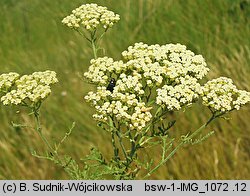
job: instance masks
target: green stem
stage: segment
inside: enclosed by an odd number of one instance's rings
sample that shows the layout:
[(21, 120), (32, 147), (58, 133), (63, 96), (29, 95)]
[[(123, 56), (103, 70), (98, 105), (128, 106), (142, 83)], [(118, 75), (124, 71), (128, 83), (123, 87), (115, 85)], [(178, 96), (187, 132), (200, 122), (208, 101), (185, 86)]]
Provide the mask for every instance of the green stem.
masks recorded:
[(119, 132), (120, 131), (116, 131), (116, 134), (118, 138), (118, 140), (122, 149), (124, 155), (127, 162), (128, 164), (129, 160), (126, 152), (126, 150), (122, 141), (122, 138)]
[(60, 147), (71, 134), (75, 126), (75, 122), (73, 122), (71, 127), (68, 132), (67, 131), (65, 135), (61, 140), (55, 147), (55, 151), (57, 154)]
[(41, 139), (42, 139), (46, 146), (49, 150), (52, 156), (40, 156), (35, 153), (35, 154), (32, 155), (38, 158), (40, 158), (47, 159), (57, 163), (59, 165), (67, 172), (70, 174), (74, 173), (77, 174), (78, 168), (71, 168), (70, 165), (69, 165), (72, 160), (71, 159), (66, 163), (61, 159), (57, 151), (59, 147), (66, 139), (71, 133), (74, 127), (74, 122), (72, 125), (71, 129), (61, 141), (58, 146), (54, 149), (46, 138), (43, 134), (40, 120), (39, 109), (41, 105), (41, 103), (38, 103), (38, 104), (32, 107), (31, 107), (35, 118), (36, 128), (34, 128), (35, 130), (39, 135)]
[(85, 39), (91, 43), (92, 51), (93, 49), (94, 58), (97, 59), (97, 49), (98, 51), (97, 43), (96, 43), (98, 39), (97, 39), (96, 35), (96, 31), (92, 32), (91, 33), (90, 38), (85, 35), (86, 34), (78, 30), (76, 30), (79, 34), (83, 36)]
[(91, 42), (91, 41), (85, 34), (78, 30), (76, 30), (79, 34), (83, 36), (87, 41)]
[(146, 101), (149, 102), (149, 98), (150, 98), (152, 91), (153, 90), (149, 87), (148, 86), (149, 92), (149, 93), (146, 97)]
[(151, 123), (149, 123), (149, 124), (146, 128), (146, 129), (153, 124), (155, 124), (163, 119), (160, 118), (162, 117), (168, 113), (170, 111), (166, 110), (162, 112), (163, 113), (158, 116), (156, 115), (158, 114), (155, 115)]
[(97, 45), (99, 45), (99, 43), (107, 31), (109, 29), (105, 29), (105, 31), (96, 39), (97, 41)]
[(35, 118), (36, 124), (36, 130), (39, 135), (46, 145), (53, 155), (57, 154), (56, 152), (52, 147), (44, 135), (43, 136), (42, 129), (39, 116), (39, 111), (35, 110), (37, 111), (34, 111)]
[(176, 152), (184, 143), (183, 141), (181, 142), (180, 142), (170, 154), (162, 161), (161, 162), (160, 164), (159, 164), (149, 172), (148, 171), (147, 175), (146, 175), (142, 178), (144, 179), (148, 177), (153, 173), (160, 167), (170, 159)]
[(129, 155), (132, 162), (133, 157), (136, 152), (137, 148), (136, 149), (135, 138), (133, 138), (131, 132), (129, 132), (129, 137), (131, 144), (131, 148), (130, 155)]
[(111, 132), (112, 140), (111, 139), (114, 152), (114, 155), (115, 161), (118, 161), (119, 157), (118, 156), (118, 148), (116, 146), (115, 141), (115, 137), (113, 129)]
[(96, 39), (97, 41), (96, 33), (96, 29), (95, 31), (91, 33), (91, 44), (94, 56), (95, 59), (97, 59), (97, 50)]
[(164, 164), (179, 150), (186, 142), (187, 141), (192, 139), (198, 134), (209, 124), (217, 117), (213, 115), (208, 121), (195, 131), (189, 136), (185, 139), (182, 139), (180, 143), (172, 150), (170, 154), (155, 167), (144, 176), (143, 179), (147, 178), (148, 177), (153, 173), (160, 167)]
[(94, 56), (95, 59), (97, 59), (97, 49), (94, 39), (91, 39), (91, 43)]

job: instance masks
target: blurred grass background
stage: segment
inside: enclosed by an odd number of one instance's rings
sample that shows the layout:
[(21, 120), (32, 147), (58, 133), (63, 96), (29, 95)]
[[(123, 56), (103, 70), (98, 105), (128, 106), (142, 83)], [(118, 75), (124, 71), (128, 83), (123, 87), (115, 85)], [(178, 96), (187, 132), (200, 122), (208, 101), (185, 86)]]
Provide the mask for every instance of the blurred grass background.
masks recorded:
[[(52, 94), (46, 101), (42, 109), (42, 122), (45, 133), (51, 141), (58, 141), (65, 133), (72, 122), (76, 121), (76, 127), (72, 135), (61, 150), (71, 155), (78, 160), (89, 152), (91, 146), (98, 146), (105, 155), (111, 153), (108, 134), (99, 129), (91, 116), (92, 110), (88, 104), (84, 102), (83, 97), (91, 87), (82, 81), (81, 75), (88, 67), (92, 54), (87, 42), (79, 35), (61, 24), (61, 19), (67, 15), (75, 8), (84, 3), (94, 2), (107, 7), (121, 15), (121, 21), (106, 35), (102, 44), (108, 56), (119, 59), (122, 51), (135, 42), (142, 41), (149, 44), (181, 43), (187, 45), (189, 49), (204, 56), (211, 70), (207, 79), (223, 76), (231, 77), (239, 88), (250, 90), (250, 0), (244, 0), (104, 0), (52, 0), (0, 0), (0, 73), (13, 71), (25, 74), (35, 71), (50, 69), (57, 72), (60, 83), (55, 86)], [(208, 130), (215, 130), (216, 134), (200, 145), (186, 147), (182, 149), (164, 166), (151, 177), (155, 179), (250, 179), (250, 128), (249, 124), (250, 107), (246, 106), (238, 112), (234, 112), (229, 115), (231, 121), (219, 120), (209, 126)], [(10, 122), (29, 124), (33, 124), (33, 120), (25, 111), (15, 108), (5, 107), (0, 105), (0, 179), (66, 179), (67, 177), (63, 171), (50, 162), (32, 157), (30, 151), (34, 149), (38, 152), (44, 152), (44, 145), (38, 136), (30, 130), (13, 128)], [(209, 112), (203, 108), (195, 107), (188, 111), (176, 114), (182, 119), (178, 121), (178, 126), (172, 130), (172, 135), (184, 134), (196, 128), (208, 118)]]

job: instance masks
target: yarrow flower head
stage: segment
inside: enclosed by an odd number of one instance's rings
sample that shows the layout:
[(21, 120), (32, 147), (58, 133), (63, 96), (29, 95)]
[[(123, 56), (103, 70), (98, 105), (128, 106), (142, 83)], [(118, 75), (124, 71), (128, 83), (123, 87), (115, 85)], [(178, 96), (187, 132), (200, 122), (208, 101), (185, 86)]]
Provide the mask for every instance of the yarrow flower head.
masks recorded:
[[(182, 44), (150, 45), (142, 43), (136, 43), (135, 45), (129, 46), (127, 50), (122, 52), (123, 60), (116, 61), (111, 58), (104, 57), (91, 60), (89, 70), (84, 75), (88, 81), (97, 85), (97, 92), (89, 92), (85, 99), (95, 107), (96, 111), (94, 118), (99, 121), (108, 122), (108, 118), (116, 119), (127, 126), (131, 129), (141, 130), (152, 120), (153, 114), (160, 107), (164, 110), (170, 111), (179, 110), (186, 106), (190, 106), (202, 97), (203, 104), (214, 111), (226, 112), (239, 108), (250, 101), (250, 93), (236, 88), (231, 79), (223, 77), (209, 81), (203, 87), (198, 81), (206, 76), (209, 70), (204, 58), (200, 55), (196, 55)], [(112, 88), (110, 86), (112, 80)]]
[[(33, 104), (43, 100), (51, 93), (51, 88), (49, 87), (53, 84), (57, 83), (58, 81), (56, 77), (56, 73), (53, 71), (47, 71), (43, 72), (34, 72), (33, 74), (29, 75), (23, 75), (20, 79), (18, 74), (15, 74), (15, 78), (14, 76), (10, 74), (11, 78), (9, 80), (13, 81), (12, 87), (5, 95), (1, 97), (1, 102), (5, 105), (13, 105), (11, 104), (17, 105), (25, 103), (25, 101), (29, 101)], [(3, 74), (0, 77), (0, 78), (4, 75), (4, 76), (9, 74)], [(0, 80), (1, 84), (2, 80)]]
[(111, 11), (110, 11), (105, 7), (96, 5), (98, 4), (84, 4), (72, 11), (72, 12), (73, 13), (66, 17), (62, 20), (62, 23), (71, 28), (75, 29), (79, 29), (81, 26), (91, 32), (95, 30), (100, 26), (106, 30), (110, 28), (116, 23), (120, 20), (120, 16)]
[(112, 93), (104, 87), (98, 87), (96, 93), (90, 91), (85, 98), (88, 102), (90, 102), (94, 105), (97, 113), (92, 116), (99, 121), (107, 121), (109, 116), (115, 117), (119, 121), (124, 123), (132, 129), (138, 129), (140, 130), (147, 125), (145, 124), (150, 121), (152, 116), (149, 111), (145, 111), (146, 105), (144, 102), (141, 102), (136, 99), (136, 95), (127, 93), (124, 94), (120, 93)]
[(191, 50), (187, 50), (186, 46), (179, 44), (167, 44), (161, 46), (157, 44), (148, 46), (147, 44), (141, 43), (137, 43), (133, 46), (130, 46), (126, 52), (125, 50), (122, 54), (126, 61), (130, 62), (131, 66), (139, 71), (142, 70), (146, 77), (158, 76), (153, 80), (160, 80), (160, 84), (163, 78), (159, 76), (164, 76), (164, 75), (170, 79), (175, 79), (179, 77), (183, 77), (189, 75), (195, 78), (200, 79), (207, 75), (209, 69), (206, 64), (205, 59), (200, 55), (195, 55)]
[(193, 78), (189, 76), (184, 77), (179, 79), (180, 83), (178, 83), (175, 85), (164, 85), (163, 87), (156, 90), (157, 92), (156, 103), (165, 107), (170, 111), (174, 110), (178, 110), (182, 108), (182, 106), (189, 104), (192, 104), (192, 102), (198, 99), (201, 92), (201, 87), (196, 78)]
[[(122, 54), (124, 60), (114, 61), (112, 58), (104, 57), (91, 60), (89, 70), (84, 75), (87, 80), (97, 85), (97, 91), (89, 93), (85, 98), (88, 101), (97, 109), (94, 118), (99, 121), (107, 121), (109, 117), (115, 118), (127, 125), (131, 129), (135, 129), (139, 130), (145, 127), (151, 121), (152, 117), (153, 108), (149, 110), (146, 108), (151, 108), (148, 103), (153, 100), (160, 107), (170, 110), (178, 110), (186, 105), (191, 104), (197, 100), (201, 92), (201, 87), (198, 81), (206, 75), (209, 70), (204, 59), (201, 55), (196, 55), (181, 44), (151, 45), (141, 43), (137, 43), (133, 46), (131, 46), (125, 51)], [(116, 82), (111, 92), (107, 87), (114, 78)]]
[(202, 88), (202, 96), (203, 104), (215, 111), (226, 112), (235, 109), (239, 110), (241, 106), (249, 102), (250, 102), (250, 92), (249, 92), (242, 90), (238, 90), (231, 79), (225, 77), (221, 77), (207, 82)]

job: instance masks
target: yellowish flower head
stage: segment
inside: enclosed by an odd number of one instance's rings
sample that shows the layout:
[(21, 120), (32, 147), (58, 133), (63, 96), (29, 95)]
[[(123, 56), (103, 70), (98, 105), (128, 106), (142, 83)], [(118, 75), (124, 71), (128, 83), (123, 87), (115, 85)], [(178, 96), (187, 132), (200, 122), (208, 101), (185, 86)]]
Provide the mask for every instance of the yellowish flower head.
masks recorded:
[(109, 116), (125, 124), (132, 129), (140, 130), (145, 127), (152, 119), (152, 113), (156, 110), (144, 110), (153, 104), (155, 108), (160, 107), (164, 110), (171, 111), (175, 111), (191, 105), (198, 100), (202, 99), (204, 105), (209, 107), (215, 111), (226, 112), (232, 109), (238, 109), (243, 105), (250, 102), (250, 93), (245, 91), (238, 90), (233, 84), (231, 79), (223, 77), (209, 81), (203, 87), (199, 81), (206, 76), (209, 70), (204, 58), (200, 55), (195, 54), (183, 45), (179, 44), (153, 45), (149, 45), (142, 43), (136, 43), (135, 45), (129, 46), (127, 50), (122, 52), (123, 60), (116, 61), (108, 57), (104, 57), (91, 60), (89, 70), (83, 74), (88, 81), (97, 85), (97, 90), (89, 92), (85, 99), (95, 107), (96, 111), (94, 118), (99, 121), (107, 121)]
[(63, 19), (62, 23), (69, 27), (69, 28), (78, 29), (82, 27), (87, 30), (92, 32), (93, 31), (100, 27), (104, 28), (106, 30), (110, 28), (116, 23), (120, 20), (120, 16), (111, 11), (109, 11), (106, 7), (100, 6), (96, 4), (85, 4), (73, 10), (71, 14)]
[[(42, 72), (34, 72), (33, 74), (29, 75), (24, 75), (18, 79), (19, 75), (10, 73), (8, 74), (12, 77), (7, 81), (13, 81), (12, 82), (11, 87), (12, 87), (5, 95), (1, 97), (1, 102), (5, 105), (17, 105), (22, 104), (27, 101), (31, 102), (32, 103), (36, 103), (45, 99), (46, 99), (51, 92), (51, 85), (56, 83), (59, 81), (56, 77), (56, 73), (53, 71), (46, 71)], [(0, 78), (3, 77), (1, 74)], [(6, 81), (6, 79), (2, 81)], [(6, 82), (5, 82), (5, 86), (6, 86)], [(3, 76), (6, 77), (6, 75)]]
[(202, 88), (202, 96), (203, 104), (209, 107), (215, 111), (226, 112), (235, 109), (239, 110), (241, 106), (246, 104), (246, 103), (250, 102), (250, 92), (249, 92), (242, 90), (238, 90), (231, 79), (225, 77), (221, 77), (207, 82)]
[[(89, 70), (84, 75), (91, 83), (95, 83), (98, 87), (96, 92), (90, 92), (85, 98), (95, 107), (96, 111), (94, 118), (100, 121), (107, 121), (107, 116), (112, 116), (123, 122), (132, 129), (140, 130), (148, 124), (152, 118), (151, 110), (144, 110), (148, 107), (149, 101), (153, 101), (160, 106), (169, 110), (178, 110), (198, 99), (201, 90), (201, 86), (197, 81), (206, 75), (209, 70), (204, 59), (201, 55), (196, 55), (191, 51), (186, 49), (186, 46), (179, 44), (153, 45), (149, 45), (142, 43), (137, 43), (129, 48), (121, 54), (125, 60), (115, 61), (111, 58), (105, 57), (91, 60)], [(116, 81), (112, 91), (110, 91), (107, 87), (113, 77)]]

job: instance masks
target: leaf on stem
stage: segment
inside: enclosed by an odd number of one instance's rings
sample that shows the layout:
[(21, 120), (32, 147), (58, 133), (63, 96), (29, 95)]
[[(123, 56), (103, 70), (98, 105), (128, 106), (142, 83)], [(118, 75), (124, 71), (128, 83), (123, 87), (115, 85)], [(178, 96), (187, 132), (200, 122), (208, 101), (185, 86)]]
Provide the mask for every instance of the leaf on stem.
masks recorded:
[(208, 133), (204, 136), (200, 135), (200, 138), (199, 139), (195, 139), (192, 143), (192, 145), (199, 144), (206, 140), (215, 133), (213, 132), (215, 131), (212, 131)]
[(68, 133), (67, 131), (65, 135), (57, 145), (55, 145), (55, 152), (59, 152), (58, 151), (60, 147), (71, 134), (74, 128), (76, 123), (74, 121), (69, 129)]
[(14, 128), (20, 128), (25, 127), (29, 127), (29, 126), (21, 124), (17, 124), (12, 121), (11, 123)]

